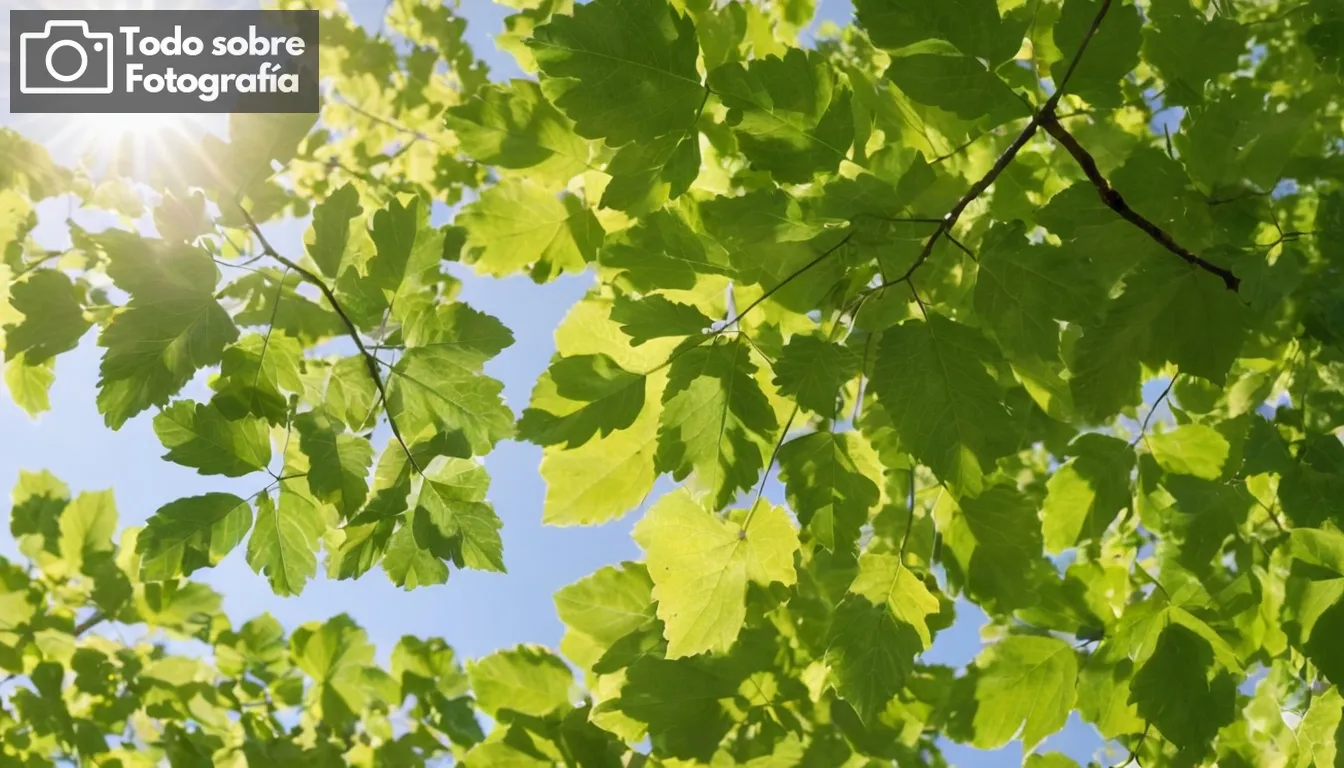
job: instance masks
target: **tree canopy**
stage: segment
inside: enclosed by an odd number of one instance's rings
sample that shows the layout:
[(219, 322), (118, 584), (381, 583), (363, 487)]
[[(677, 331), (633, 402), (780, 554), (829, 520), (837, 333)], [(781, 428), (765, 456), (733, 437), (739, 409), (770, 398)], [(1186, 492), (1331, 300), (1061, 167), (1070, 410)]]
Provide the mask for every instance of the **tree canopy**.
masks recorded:
[[(497, 41), (529, 76), (497, 82), (465, 41), (461, 12), (436, 0), (392, 0), (379, 30), (357, 26), (335, 0), (281, 0), (276, 7), (320, 9), (323, 104), (319, 115), (232, 115), (226, 138), (158, 142), (150, 156), (63, 168), (31, 139), (0, 129), (0, 322), (9, 395), (34, 417), (47, 409), (57, 359), (92, 334), (103, 351), (96, 400), (107, 429), (150, 418), (168, 461), (200, 472), (200, 491), (119, 532), (111, 493), (70, 494), (52, 475), (25, 473), (14, 490), (10, 529), (28, 563), (0, 566), (0, 765), (301, 764), (523, 766), (941, 766), (947, 741), (990, 750), (1019, 741), (1029, 768), (1076, 765), (1039, 747), (1076, 714), (1112, 745), (1110, 765), (1336, 767), (1344, 719), (1344, 244), (1344, 5), (1321, 0), (855, 0), (852, 25), (814, 25), (814, 0), (514, 0)], [(446, 584), (455, 569), (504, 571), (509, 561), (481, 459), (506, 439), (542, 445), (546, 524), (600, 526), (642, 509), (633, 533), (645, 559), (604, 568), (555, 594), (566, 635), (556, 650), (520, 645), (461, 666), (442, 640), (405, 637), (381, 667), (365, 634), (346, 616), (286, 631), (269, 616), (233, 628), (213, 591), (190, 576), (240, 557), (279, 595), (300, 595), (316, 575), (353, 580), (377, 569), (406, 590)], [(515, 340), (503, 323), (457, 299), (464, 276), (596, 277), (555, 333), (555, 352), (525, 407), (511, 407), (484, 366)], [(123, 223), (98, 233), (67, 222), (71, 248), (47, 251), (34, 237), (39, 202), (66, 195)], [(988, 616), (981, 653), (963, 669), (924, 662), (923, 655), (968, 602)], [(309, 219), (301, 249), (272, 245), (268, 223)], [(212, 490), (212, 478), (255, 478), (250, 498)], [(208, 380), (208, 400), (181, 395), (192, 380)]]

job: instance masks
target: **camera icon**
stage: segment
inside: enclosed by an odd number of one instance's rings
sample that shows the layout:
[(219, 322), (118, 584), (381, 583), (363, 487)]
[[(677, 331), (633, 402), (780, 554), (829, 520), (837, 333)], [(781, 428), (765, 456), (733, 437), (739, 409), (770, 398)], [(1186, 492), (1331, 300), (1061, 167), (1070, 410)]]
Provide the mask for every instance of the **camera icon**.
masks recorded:
[(91, 32), (86, 21), (79, 20), (61, 21), (47, 21), (43, 33), (23, 33), (20, 37), (20, 92), (26, 94), (109, 94), (113, 92), (113, 33)]

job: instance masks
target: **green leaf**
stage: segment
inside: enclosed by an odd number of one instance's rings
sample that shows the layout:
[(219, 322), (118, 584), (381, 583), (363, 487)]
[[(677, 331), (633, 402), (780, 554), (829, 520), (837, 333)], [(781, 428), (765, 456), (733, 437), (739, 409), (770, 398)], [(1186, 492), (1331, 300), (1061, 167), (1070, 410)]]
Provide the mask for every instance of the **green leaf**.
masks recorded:
[(325, 200), (314, 208), (311, 227), (305, 237), (307, 252), (323, 275), (334, 280), (347, 263), (353, 263), (365, 237), (362, 231), (363, 222), (358, 190), (351, 183), (347, 183), (328, 196)]
[(1144, 29), (1144, 54), (1161, 75), (1166, 84), (1164, 101), (1169, 104), (1195, 105), (1203, 101), (1206, 84), (1220, 75), (1234, 71), (1247, 42), (1247, 31), (1241, 24), (1221, 14), (1215, 14), (1210, 18), (1181, 0), (1156, 0), (1150, 4), (1149, 15), (1153, 25)]
[(774, 366), (775, 377), (774, 383), (779, 389), (780, 394), (794, 398), (798, 405), (823, 417), (834, 418), (838, 413), (840, 389), (860, 373), (862, 359), (859, 354), (847, 347), (815, 335), (796, 334), (786, 344)]
[(705, 94), (696, 65), (699, 48), (693, 23), (663, 0), (595, 0), (575, 7), (571, 15), (556, 15), (549, 23), (536, 29), (528, 43), (544, 76), (543, 87), (554, 103), (574, 121), (577, 134), (592, 139), (603, 139), (613, 148), (634, 141), (648, 141), (662, 135), (690, 129)]
[(557, 359), (538, 381), (530, 407), (524, 411), (518, 423), (519, 436), (539, 445), (563, 444), (568, 448), (577, 448), (598, 435), (605, 436), (630, 427), (644, 410), (647, 381), (645, 376), (624, 371), (607, 355), (582, 355)]
[(386, 207), (373, 213), (369, 233), (375, 247), (374, 253), (364, 266), (368, 280), (383, 291), (389, 302), (402, 293), (426, 285), (431, 285), (439, 280), (439, 266), (443, 256), (445, 235), (442, 230), (434, 229), (430, 223), (429, 203), (419, 198), (412, 199), (407, 203), (393, 197)]
[(1333, 687), (1313, 699), (1297, 730), (1297, 761), (1294, 768), (1309, 768), (1313, 766), (1335, 766), (1338, 753), (1338, 736), (1344, 704), (1338, 689)]
[(854, 121), (849, 88), (835, 79), (832, 70), (821, 55), (792, 48), (783, 57), (769, 56), (753, 60), (746, 65), (731, 61), (709, 73), (709, 85), (729, 109), (728, 122), (732, 125), (742, 152), (755, 167), (770, 172), (779, 182), (808, 183), (817, 173), (833, 173), (845, 158), (854, 137)]
[(51, 408), (49, 392), (54, 380), (54, 361), (33, 365), (28, 364), (25, 356), (21, 355), (10, 360), (5, 365), (4, 377), (11, 399), (33, 419)]
[(1074, 650), (1069, 644), (1057, 638), (1015, 635), (989, 646), (977, 659), (976, 698), (973, 745), (983, 749), (995, 749), (1009, 742), (1020, 732), (1024, 750), (1029, 750), (1063, 727), (1075, 703), (1078, 666)]
[(1344, 663), (1335, 641), (1344, 612), (1344, 537), (1332, 530), (1297, 529), (1291, 533), (1291, 551), (1295, 559), (1292, 572), (1297, 577), (1291, 585), (1285, 605), (1285, 614), (1298, 634), (1302, 649), (1327, 679), (1335, 683), (1344, 678)]
[(299, 595), (309, 579), (316, 575), (319, 540), (328, 528), (327, 515), (312, 495), (305, 477), (284, 479), (280, 484), (278, 503), (273, 503), (268, 493), (257, 498), (257, 520), (248, 543), (247, 562), (254, 572), (266, 575), (273, 591), (280, 596)]
[(1027, 241), (1023, 224), (1015, 222), (1005, 227), (996, 226), (987, 233), (979, 251), (980, 258), (974, 294), (974, 308), (1004, 349), (1013, 357), (1036, 357), (1046, 361), (1057, 359), (1060, 333), (1058, 321), (1089, 324), (1106, 298), (1103, 287), (1094, 278), (1087, 262), (1069, 256), (1056, 247)]
[(693, 305), (672, 301), (661, 295), (650, 295), (637, 300), (624, 296), (617, 296), (612, 304), (611, 319), (621, 325), (621, 330), (628, 336), (633, 346), (639, 346), (653, 339), (683, 337), (699, 334), (714, 325), (714, 321)]
[(238, 421), (248, 414), (263, 417), (272, 424), (283, 424), (289, 414), (288, 394), (303, 390), (299, 361), (302, 356), (301, 346), (297, 340), (279, 333), (272, 333), (268, 336), (252, 334), (227, 347), (222, 356), (219, 376), (210, 383), (216, 394), (211, 402), (227, 419)]
[(604, 650), (632, 632), (648, 625), (654, 620), (654, 606), (651, 591), (654, 585), (644, 565), (636, 563), (623, 563), (621, 567), (607, 566), (580, 580), (555, 592), (554, 600), (558, 616), (568, 628), (584, 634), (603, 646)]
[(449, 577), (449, 570), (445, 562), (419, 545), (413, 532), (416, 515), (413, 510), (406, 514), (406, 520), (391, 537), (382, 560), (383, 567), (393, 584), (408, 590), (420, 587), (446, 583)]
[(403, 693), (413, 693), (419, 697), (440, 693), (446, 696), (459, 696), (467, 691), (468, 681), (464, 672), (456, 660), (454, 650), (438, 637), (422, 639), (411, 635), (404, 635), (398, 642), (391, 655), (389, 671), (393, 678), (401, 682)]
[(868, 522), (869, 511), (879, 502), (880, 490), (869, 476), (880, 473), (876, 462), (862, 451), (856, 436), (851, 433), (814, 432), (788, 441), (781, 446), (778, 456), (781, 479), (785, 486), (789, 503), (800, 523), (823, 546), (832, 551), (851, 549), (858, 539), (861, 527)]
[(657, 467), (680, 480), (695, 472), (695, 482), (709, 491), (715, 507), (727, 505), (736, 491), (751, 488), (763, 467), (762, 445), (771, 439), (777, 425), (774, 413), (755, 378), (756, 366), (750, 359), (750, 348), (741, 339), (721, 342), (715, 338), (678, 356), (669, 367), (669, 380), (663, 395), (663, 412), (658, 437)]
[(1120, 511), (1131, 503), (1130, 480), (1136, 461), (1133, 449), (1120, 439), (1098, 434), (1083, 434), (1068, 447), (1071, 458), (1050, 476), (1042, 512), (1044, 540), (1047, 551), (1057, 554), (1081, 541), (1098, 541)]
[(1261, 189), (1271, 190), (1282, 176), (1295, 147), (1314, 114), (1314, 106), (1309, 102), (1276, 103), (1269, 93), (1243, 83), (1233, 90), (1227, 90), (1202, 105), (1191, 109), (1181, 133), (1173, 140), (1191, 177), (1212, 191), (1239, 183), (1244, 178)]
[(783, 509), (762, 503), (746, 514), (745, 524), (717, 519), (683, 490), (666, 496), (654, 505), (635, 528), (634, 538), (645, 550), (659, 617), (663, 622), (668, 643), (667, 658), (674, 659), (714, 650), (726, 650), (738, 636), (746, 616), (746, 595), (748, 580), (766, 586), (775, 581), (790, 586), (796, 579), (792, 558), (799, 546), (796, 532)]
[(646, 404), (630, 426), (589, 440), (577, 448), (561, 450), (559, 445), (547, 447), (541, 462), (540, 472), (547, 485), (543, 521), (550, 525), (592, 525), (615, 519), (644, 502), (658, 474), (655, 459), (658, 452), (661, 408), (659, 404), (666, 379), (660, 375), (650, 378), (645, 395)]
[(97, 343), (106, 349), (100, 368), (98, 404), (108, 426), (116, 430), (133, 416), (154, 405), (162, 406), (186, 384), (199, 369), (219, 362), (225, 347), (237, 338), (238, 332), (231, 319), (213, 296), (218, 276), (216, 268), (203, 253), (128, 236), (114, 238), (105, 234), (110, 264), (107, 270), (119, 287), (131, 293), (131, 300), (103, 330)]
[(1112, 4), (1101, 24), (1092, 32), (1096, 18), (1104, 0), (1066, 0), (1061, 14), (1054, 28), (1054, 43), (1064, 57), (1051, 66), (1051, 74), (1056, 84), (1060, 83), (1084, 40), (1090, 37), (1087, 48), (1067, 84), (1067, 92), (1079, 96), (1097, 107), (1106, 108), (1119, 107), (1122, 102), (1120, 82), (1138, 66), (1142, 23), (1135, 5), (1121, 2)]
[(611, 178), (601, 197), (601, 207), (619, 210), (633, 216), (648, 214), (686, 193), (694, 183), (700, 172), (702, 162), (698, 133), (691, 131), (683, 135), (668, 134), (648, 142), (633, 142), (620, 148), (604, 170)]
[(1209, 748), (1219, 729), (1236, 718), (1236, 683), (1232, 676), (1214, 665), (1214, 654), (1209, 642), (1181, 624), (1169, 624), (1162, 631), (1152, 655), (1136, 672), (1132, 681), (1130, 701), (1137, 706), (1139, 714), (1189, 759), (1197, 761), (1209, 752)]
[(4, 345), (6, 360), (13, 360), (21, 354), (30, 365), (39, 364), (63, 352), (74, 349), (91, 324), (84, 316), (81, 292), (65, 273), (50, 269), (39, 269), (30, 273), (21, 281), (10, 286), (10, 303), (13, 309), (24, 314), (23, 321), (17, 324), (5, 326)]
[(425, 469), (416, 505), (413, 530), (417, 544), (431, 551), (438, 557), (451, 560), (460, 567), (501, 572), (505, 570), (499, 528), (503, 525), (485, 499), (490, 479), (484, 468), (470, 459), (437, 459)]
[[(346, 334), (346, 327), (324, 299), (310, 298), (305, 279), (297, 273), (264, 266), (227, 285), (220, 293), (221, 297), (244, 301), (243, 309), (234, 315), (235, 322), (242, 327), (266, 327), (309, 345), (321, 340)], [(345, 311), (359, 323), (362, 319), (347, 296), (342, 296), (339, 286), (336, 290)], [(385, 300), (372, 311), (378, 316), (360, 327), (380, 322), (386, 304)], [(342, 280), (361, 280), (357, 270), (348, 270), (342, 273)], [(375, 293), (378, 289), (371, 282), (363, 281), (368, 290)]]
[(466, 230), (467, 240), (463, 259), (480, 273), (498, 277), (529, 271), (537, 282), (545, 282), (564, 272), (581, 272), (590, 261), (595, 260), (604, 236), (602, 227), (586, 204), (575, 196), (565, 193), (560, 198), (530, 180), (509, 178), (485, 190), (477, 201), (469, 205), (458, 214), (455, 223)]
[(1198, 424), (1187, 424), (1170, 431), (1157, 433), (1147, 436), (1146, 441), (1156, 462), (1167, 472), (1194, 476), (1208, 480), (1218, 479), (1223, 473), (1230, 451), (1228, 439), (1211, 427)]
[(897, 621), (913, 627), (920, 640), (921, 648), (928, 648), (933, 640), (926, 619), (940, 611), (940, 601), (929, 591), (924, 582), (912, 573), (902, 564), (899, 556), (869, 553), (860, 556), (858, 574), (849, 588), (849, 592), (863, 597), (875, 605), (884, 606)]
[(215, 405), (182, 400), (161, 411), (154, 419), (154, 430), (160, 441), (170, 451), (162, 458), (197, 470), (200, 474), (239, 477), (266, 469), (271, 459), (271, 447), (267, 425), (263, 420), (247, 416), (231, 421)]
[(661, 210), (640, 219), (638, 224), (623, 232), (613, 234), (607, 241), (600, 255), (600, 263), (604, 267), (620, 270), (636, 290), (647, 292), (657, 289), (690, 289), (696, 286), (697, 274), (717, 274), (730, 275), (736, 272), (725, 249), (699, 231), (701, 225), (689, 212), (681, 209), (691, 207), (684, 203)]
[(718, 673), (699, 659), (667, 660), (651, 658), (638, 661), (627, 670), (627, 680), (612, 708), (647, 726), (650, 740), (657, 750), (670, 756), (704, 762), (709, 760), (734, 722), (720, 700), (733, 698), (737, 691), (737, 682)]
[(1015, 449), (1018, 439), (1003, 405), (1001, 389), (985, 369), (996, 361), (998, 351), (973, 329), (935, 313), (927, 321), (909, 320), (886, 332), (876, 352), (870, 385), (894, 426), (903, 446), (957, 491), (973, 495), (983, 487), (983, 476), (992, 470), (996, 459)]
[(1039, 599), (1036, 589), (1037, 573), (1046, 563), (1041, 554), (1043, 543), (1040, 522), (1033, 502), (1012, 486), (1000, 484), (985, 489), (978, 497), (961, 499), (957, 504), (957, 512), (948, 519), (939, 519), (939, 530), (944, 536), (945, 558), (958, 569), (957, 576), (966, 586), (966, 591), (978, 604), (1008, 610), (1034, 605)]
[(1113, 415), (1122, 408), (1139, 404), (1140, 362), (1156, 368), (1167, 362), (1177, 365), (1181, 372), (1221, 384), (1240, 350), (1245, 330), (1245, 309), (1236, 294), (1227, 290), (1221, 279), (1171, 256), (1149, 262), (1128, 278), (1123, 295), (1112, 301), (1101, 324), (1085, 330), (1075, 349), (1070, 366), (1075, 374), (1070, 383), (1076, 407), (1085, 418), (1097, 420)]
[(1014, 119), (1029, 116), (1030, 110), (1014, 93), (1010, 87), (991, 72), (976, 58), (956, 54), (919, 53), (894, 59), (884, 75), (912, 100), (951, 112), (964, 119), (976, 121), (987, 127), (994, 127)]
[(117, 511), (112, 490), (82, 493), (67, 505), (60, 517), (59, 524), (60, 537), (59, 548), (62, 557), (74, 572), (81, 570), (86, 561), (100, 554), (114, 552), (112, 539), (117, 529)]
[(342, 528), (343, 538), (338, 546), (329, 549), (327, 572), (329, 578), (340, 580), (358, 578), (370, 570), (384, 557), (396, 527), (396, 519), (383, 519), (373, 523), (355, 525), (351, 524)]
[(513, 649), (495, 652), (481, 659), (468, 663), (467, 672), (480, 709), (492, 717), (498, 717), (501, 711), (509, 711), (537, 717), (544, 717), (571, 704), (570, 691), (573, 684), (573, 677), (569, 669), (561, 659), (545, 649), (537, 646), (522, 645)]
[(294, 427), (298, 433), (300, 450), (308, 457), (310, 466), (306, 480), (315, 499), (334, 505), (346, 518), (352, 517), (363, 505), (368, 493), (367, 477), (374, 449), (366, 438), (347, 433), (344, 424), (323, 409), (300, 414), (294, 418)]
[(513, 415), (501, 398), (502, 384), (479, 372), (479, 363), (464, 357), (453, 347), (436, 346), (411, 349), (392, 367), (389, 384), (388, 413), (397, 421), (406, 439), (416, 443), (442, 432), (461, 431), (477, 456), (487, 454), (498, 441), (513, 435)]
[(918, 633), (912, 625), (900, 621), (884, 606), (874, 604), (860, 597), (848, 597), (836, 608), (831, 627), (831, 639), (825, 658), (834, 678), (837, 691), (844, 700), (851, 704), (865, 723), (873, 723), (897, 693), (903, 689), (914, 668), (914, 658), (923, 649)]
[(1021, 45), (1024, 29), (1019, 25), (1002, 22), (998, 7), (993, 0), (961, 0), (957, 2), (926, 2), (922, 0), (856, 0), (855, 12), (859, 25), (866, 30), (874, 45), (889, 49), (900, 49), (930, 38), (947, 40), (968, 56), (984, 58), (996, 65), (1015, 55)]
[(528, 178), (560, 185), (587, 169), (591, 154), (590, 144), (574, 133), (573, 123), (546, 100), (539, 85), (529, 80), (514, 79), (505, 84), (492, 84), (479, 90), (463, 103), (447, 109), (447, 125), (456, 134), (464, 152), (478, 162), (514, 171), (525, 171)]
[(290, 649), (296, 665), (315, 682), (305, 695), (313, 714), (332, 727), (342, 728), (356, 720), (375, 696), (371, 682), (375, 650), (366, 633), (346, 614), (341, 614), (323, 623), (310, 622), (296, 629), (290, 637)]
[(144, 581), (164, 581), (191, 574), (198, 569), (215, 566), (240, 543), (252, 525), (252, 512), (247, 501), (231, 494), (211, 493), (205, 495), (179, 499), (160, 508), (150, 517), (137, 539), (137, 551), (140, 557), (140, 579)]

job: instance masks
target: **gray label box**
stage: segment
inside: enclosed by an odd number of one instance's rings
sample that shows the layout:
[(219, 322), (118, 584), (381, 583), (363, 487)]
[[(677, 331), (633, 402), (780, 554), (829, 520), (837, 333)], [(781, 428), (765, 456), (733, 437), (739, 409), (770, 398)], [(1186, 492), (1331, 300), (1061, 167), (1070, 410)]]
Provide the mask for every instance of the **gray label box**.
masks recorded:
[(10, 92), (12, 113), (315, 113), (319, 110), (318, 19), (317, 11), (94, 11), (10, 10)]

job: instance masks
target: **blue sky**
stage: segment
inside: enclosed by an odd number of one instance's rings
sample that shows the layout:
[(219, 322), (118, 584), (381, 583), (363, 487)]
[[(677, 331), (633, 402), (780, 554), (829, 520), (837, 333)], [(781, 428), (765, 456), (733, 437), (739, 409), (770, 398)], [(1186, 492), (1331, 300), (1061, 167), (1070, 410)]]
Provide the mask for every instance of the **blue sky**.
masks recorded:
[[(225, 608), (237, 621), (268, 611), (290, 627), (345, 611), (360, 622), (385, 655), (402, 634), (442, 636), (468, 658), (527, 641), (555, 647), (563, 630), (553, 609), (552, 592), (607, 564), (640, 557), (629, 534), (638, 512), (603, 527), (557, 528), (540, 525), (544, 486), (537, 473), (541, 450), (528, 444), (505, 442), (485, 460), (493, 480), (490, 497), (502, 520), (508, 575), (455, 570), (446, 585), (407, 592), (394, 588), (378, 568), (358, 581), (333, 582), (319, 576), (299, 598), (278, 598), (245, 563), (241, 548), (216, 569), (197, 574), (225, 595)], [(32, 421), (6, 397), (0, 397), (0, 488), (9, 488), (21, 469), (49, 469), (78, 491), (115, 488), (122, 524), (140, 524), (161, 505), (181, 497), (222, 490), (250, 496), (265, 480), (208, 478), (160, 459), (163, 450), (153, 433), (150, 414), (141, 414), (115, 433), (105, 428), (94, 404), (100, 350), (90, 332), (78, 349), (59, 358), (50, 412)], [(504, 382), (506, 399), (516, 413), (526, 406), (533, 383), (555, 351), (551, 333), (569, 308), (591, 285), (591, 276), (568, 277), (540, 287), (523, 276), (494, 281), (464, 274), (463, 301), (498, 317), (515, 332), (517, 343), (489, 364), (487, 372)], [(470, 43), (498, 80), (522, 75), (510, 56), (495, 51), (491, 38), (509, 10), (484, 0), (463, 0)], [(956, 626), (940, 635), (924, 661), (961, 665), (973, 658), (980, 648), (978, 629), (985, 617), (963, 601)], [(1060, 750), (1086, 762), (1101, 740), (1076, 717), (1040, 751)], [(40, 206), (38, 240), (49, 248), (68, 246), (62, 225), (70, 202), (58, 198)], [(1011, 766), (1020, 764), (1020, 748), (1014, 745), (993, 755), (948, 744), (947, 757), (962, 766)], [(63, 124), (64, 117), (24, 118), (8, 115), (7, 103), (0, 120), (41, 142)], [(277, 249), (297, 256), (306, 222), (291, 222), (268, 226), (268, 235)], [(360, 23), (375, 26), (385, 0), (350, 0), (351, 11)], [(849, 0), (822, 0), (819, 17), (844, 22), (850, 17)], [(106, 217), (82, 214), (75, 216), (85, 226), (100, 230), (111, 223)], [(206, 399), (203, 377), (199, 377), (182, 396)], [(239, 7), (239, 2), (173, 4), (179, 7)], [(0, 534), (0, 554), (15, 556), (13, 540)], [(0, 20), (0, 45), (8, 45), (7, 20)]]

